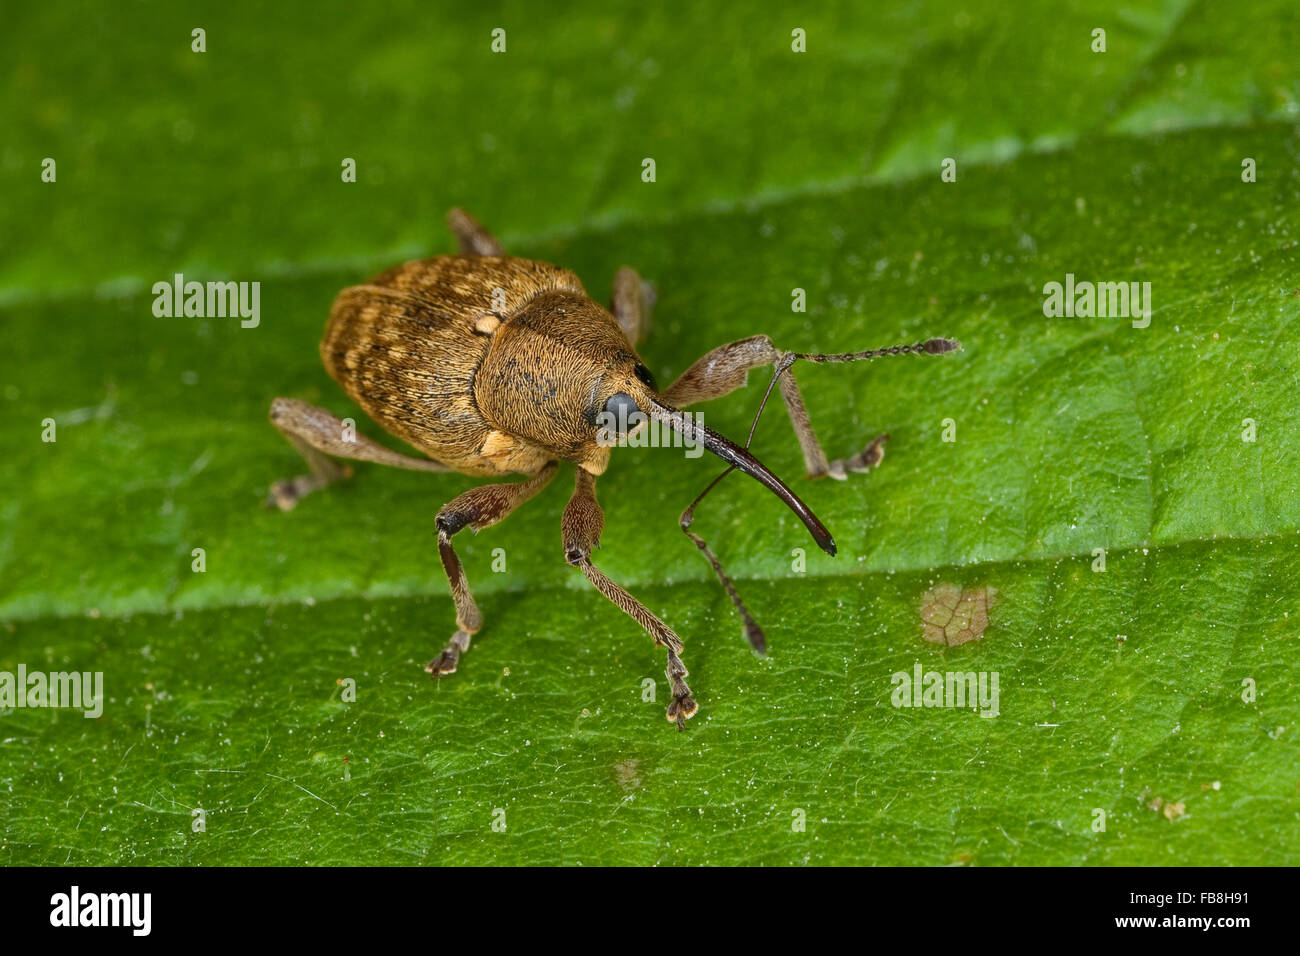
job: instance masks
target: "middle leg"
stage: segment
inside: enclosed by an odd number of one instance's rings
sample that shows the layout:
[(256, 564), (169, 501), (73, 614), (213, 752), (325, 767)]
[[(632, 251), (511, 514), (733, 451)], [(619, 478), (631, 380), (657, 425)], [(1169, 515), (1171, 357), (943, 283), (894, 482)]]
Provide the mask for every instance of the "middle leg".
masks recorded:
[(482, 627), (483, 617), (470, 592), (462, 566), (452, 544), (451, 538), (467, 525), (476, 532), (498, 522), (545, 487), (554, 476), (558, 466), (556, 462), (551, 462), (535, 475), (521, 482), (493, 484), (473, 488), (455, 498), (439, 511), (436, 521), (439, 553), (450, 587), (456, 610), (457, 630), (442, 653), (426, 665), (425, 670), (435, 677), (456, 672), (460, 654), (468, 649), (472, 636)]
[(497, 257), (506, 255), (499, 241), (469, 213), (459, 208), (452, 208), (447, 215), (447, 223), (457, 240), (462, 255), (491, 256)]
[(611, 311), (631, 344), (635, 347), (644, 339), (648, 328), (650, 311), (656, 300), (654, 286), (644, 279), (631, 267), (623, 266), (615, 275), (611, 299)]

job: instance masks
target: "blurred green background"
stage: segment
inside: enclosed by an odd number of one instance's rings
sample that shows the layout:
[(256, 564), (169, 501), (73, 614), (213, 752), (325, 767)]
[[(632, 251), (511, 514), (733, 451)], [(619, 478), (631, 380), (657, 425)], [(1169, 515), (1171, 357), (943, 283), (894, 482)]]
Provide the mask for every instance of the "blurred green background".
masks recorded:
[[(0, 863), (1293, 864), (1300, 862), (1300, 669), (1295, 660), (1300, 518), (1296, 343), (1300, 113), (1295, 3), (1249, 2), (827, 4), (741, 11), (722, 4), (442, 4), (44, 4), (8, 11), (0, 48), (0, 322), (8, 356), (0, 366), (0, 670), (103, 670), (105, 714), (23, 709), (0, 716)], [(434, 685), (420, 668), (451, 635), (453, 613), (431, 533), (437, 508), (476, 480), (367, 468), (284, 515), (260, 507), (268, 485), (301, 465), (264, 416), (274, 395), (320, 403), (382, 437), (326, 376), (315, 349), (335, 292), (403, 259), (454, 251), (441, 219), (453, 204), (472, 210), (514, 252), (571, 267), (601, 302), (619, 265), (634, 265), (660, 289), (644, 359), (665, 383), (713, 345), (763, 331), (792, 351), (844, 351), (954, 334), (966, 347), (957, 355), (798, 370), (818, 435), (834, 458), (886, 430), (893, 438), (881, 469), (843, 482), (802, 482), (802, 460), (781, 408), (768, 409), (754, 450), (819, 513), (841, 546), (834, 560), (817, 552), (796, 520), (753, 483), (730, 478), (697, 518), (768, 633), (770, 657), (750, 653), (729, 602), (675, 520), (716, 466), (650, 450), (619, 452), (598, 488), (608, 523), (597, 562), (682, 634), (700, 712), (683, 735), (664, 723), (663, 653), (563, 561), (558, 532), (568, 473), (506, 522), (456, 542), (487, 622), (457, 674)], [(189, 279), (261, 282), (261, 323), (153, 316), (151, 285), (180, 271)], [(1002, 714), (891, 707), (892, 673), (925, 669), (999, 672)], [(1153, 322), (1043, 316), (1043, 285), (1069, 273), (1083, 280), (1152, 282)], [(1000, 597), (984, 640), (950, 649), (921, 641), (920, 596), (938, 582), (996, 587)], [(768, 375), (757, 371), (747, 390), (702, 408), (711, 427), (742, 438)], [(793, 288), (807, 290), (807, 313), (791, 312)]]

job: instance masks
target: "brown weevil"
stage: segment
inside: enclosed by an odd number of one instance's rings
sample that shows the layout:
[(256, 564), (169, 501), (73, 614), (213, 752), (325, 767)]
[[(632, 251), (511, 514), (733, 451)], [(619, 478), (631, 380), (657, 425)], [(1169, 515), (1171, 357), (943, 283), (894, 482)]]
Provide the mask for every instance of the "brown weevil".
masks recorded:
[(355, 459), (409, 469), (490, 477), (522, 473), (524, 481), (481, 485), (454, 498), (436, 514), (437, 544), (456, 610), (456, 630), (443, 652), (425, 667), (435, 677), (452, 673), (483, 622), (451, 540), (459, 530), (494, 525), (550, 482), (562, 460), (577, 464), (575, 486), (560, 523), (565, 559), (666, 649), (672, 696), (666, 716), (681, 729), (695, 712), (678, 634), (590, 561), (604, 526), (594, 484), (609, 464), (610, 442), (599, 439), (598, 421), (614, 416), (631, 432), (653, 421), (720, 457), (728, 466), (682, 514), (679, 525), (708, 559), (743, 619), (746, 635), (757, 652), (765, 650), (765, 638), (707, 544), (691, 530), (695, 506), (724, 476), (737, 468), (772, 490), (803, 522), (822, 551), (835, 555), (832, 535), (798, 496), (747, 451), (680, 409), (728, 394), (746, 384), (748, 371), (770, 364), (775, 370), (757, 414), (778, 385), (804, 456), (808, 477), (845, 478), (850, 471), (865, 471), (882, 461), (884, 434), (851, 458), (828, 461), (814, 433), (791, 367), (797, 360), (835, 364), (897, 354), (943, 354), (961, 347), (950, 338), (844, 354), (808, 354), (779, 351), (765, 334), (752, 336), (709, 351), (662, 391), (634, 349), (645, 331), (653, 291), (632, 268), (624, 267), (615, 276), (609, 311), (589, 298), (577, 275), (552, 265), (506, 255), (497, 240), (465, 212), (454, 208), (447, 217), (461, 254), (408, 262), (341, 292), (334, 302), (319, 351), (327, 371), (375, 422), (428, 457), (404, 456), (355, 433), (333, 414), (293, 398), (275, 398), (269, 418), (306, 459), (310, 473), (272, 485), (270, 503), (289, 510), (301, 497), (352, 473), (331, 459)]

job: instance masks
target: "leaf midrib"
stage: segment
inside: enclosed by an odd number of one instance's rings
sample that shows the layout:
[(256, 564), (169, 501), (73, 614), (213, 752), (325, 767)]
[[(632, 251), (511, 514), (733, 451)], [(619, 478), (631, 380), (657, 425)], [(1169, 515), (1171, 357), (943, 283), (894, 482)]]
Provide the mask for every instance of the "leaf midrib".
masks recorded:
[[(608, 235), (636, 225), (659, 229), (693, 221), (776, 208), (808, 198), (840, 195), (855, 190), (904, 185), (920, 181), (934, 174), (917, 168), (891, 177), (874, 173), (823, 180), (810, 180), (793, 187), (685, 206), (656, 215), (630, 210), (601, 214), (578, 223), (571, 222), (530, 233), (499, 233), (506, 248), (530, 249), (554, 241)], [(286, 264), (278, 259), (239, 269), (241, 275), (254, 273), (266, 279), (295, 279), (348, 274), (387, 267), (393, 263), (438, 253), (429, 247), (406, 244), (352, 257), (332, 257)], [(1078, 133), (1043, 147), (1022, 143), (1012, 155), (993, 161), (970, 161), (964, 169), (984, 169), (1005, 165), (1027, 156), (1049, 156), (1073, 152), (1080, 144), (1100, 137), (1138, 141), (1196, 130), (1227, 130), (1293, 126), (1282, 119), (1245, 119), (1223, 122), (1186, 121), (1135, 134), (1126, 132)], [(18, 286), (0, 287), (0, 310), (36, 303), (59, 303), (90, 299), (120, 299), (143, 295), (151, 280), (135, 274), (108, 278), (91, 286), (79, 285), (53, 289)], [(234, 272), (208, 272), (213, 280), (233, 277)]]
[[(372, 593), (362, 587), (357, 592), (310, 599), (285, 596), (248, 601), (226, 601), (192, 604), (167, 602), (161, 607), (137, 607), (89, 616), (84, 609), (32, 615), (11, 615), (0, 620), (28, 624), (79, 619), (101, 622), (123, 621), (128, 619), (169, 616), (179, 612), (209, 613), (258, 607), (299, 606), (310, 603), (313, 607), (360, 601), (404, 602), (417, 599), (452, 600), (448, 593), (423, 591)], [(842, 580), (848, 578), (925, 572), (966, 571), (973, 569), (1057, 564), (1072, 560), (1091, 562), (1096, 557), (1092, 551), (985, 560), (966, 563), (943, 563), (884, 568), (869, 568), (857, 573), (806, 573), (776, 577), (765, 575), (727, 575), (735, 582), (753, 584), (792, 581)], [(1144, 555), (1161, 555), (1200, 545), (1224, 546), (1257, 544), (1299, 533), (1300, 528), (1246, 535), (1226, 535), (1201, 538), (1184, 538), (1155, 544), (1147, 542), (1105, 546), (1107, 554), (1143, 551)], [(621, 576), (618, 583), (628, 588), (669, 589), (684, 585), (706, 584), (716, 580), (711, 575), (701, 574), (669, 581)], [(590, 590), (583, 586), (571, 587), (566, 584), (541, 583), (476, 590), (477, 596)]]

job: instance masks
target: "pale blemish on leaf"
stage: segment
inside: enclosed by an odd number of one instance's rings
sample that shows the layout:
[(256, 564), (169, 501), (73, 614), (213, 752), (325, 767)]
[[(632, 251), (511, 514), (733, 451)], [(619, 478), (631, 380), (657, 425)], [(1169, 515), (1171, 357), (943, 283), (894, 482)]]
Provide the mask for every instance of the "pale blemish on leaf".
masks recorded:
[(993, 606), (997, 591), (987, 587), (962, 588), (952, 583), (944, 582), (930, 589), (922, 598), (920, 614), (923, 625), (923, 635), (927, 641), (953, 646), (980, 639), (989, 625), (989, 610)]
[(640, 765), (641, 761), (635, 758), (629, 758), (614, 765), (616, 779), (621, 789), (628, 791), (638, 789), (641, 785)]
[(1151, 810), (1162, 813), (1168, 821), (1172, 821), (1185, 814), (1185, 803), (1181, 801), (1168, 801), (1159, 796), (1152, 796), (1146, 802), (1146, 806)]

